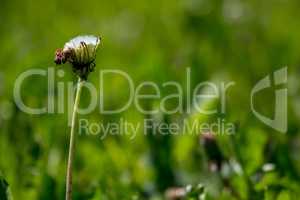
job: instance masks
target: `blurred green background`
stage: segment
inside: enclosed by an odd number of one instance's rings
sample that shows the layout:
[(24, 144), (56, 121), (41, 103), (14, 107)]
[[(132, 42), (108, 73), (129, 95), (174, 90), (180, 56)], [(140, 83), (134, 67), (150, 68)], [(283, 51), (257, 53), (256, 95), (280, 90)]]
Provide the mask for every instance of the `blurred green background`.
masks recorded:
[[(75, 36), (89, 34), (102, 36), (102, 42), (97, 54), (95, 73), (90, 74), (89, 81), (98, 86), (100, 69), (119, 69), (129, 74), (137, 85), (146, 80), (155, 82), (160, 85), (167, 81), (176, 81), (186, 88), (186, 69), (190, 66), (192, 88), (199, 83), (205, 81), (233, 81), (237, 84), (228, 90), (225, 117), (227, 121), (235, 123), (238, 127), (234, 135), (226, 135), (209, 138), (196, 135), (156, 135), (140, 133), (132, 141), (129, 136), (119, 135), (109, 136), (102, 141), (99, 136), (84, 134), (77, 137), (76, 159), (74, 165), (74, 199), (108, 200), (133, 199), (176, 199), (173, 193), (191, 185), (196, 192), (188, 192), (184, 198), (197, 199), (298, 199), (300, 194), (300, 136), (299, 132), (300, 106), (299, 80), (300, 48), (300, 0), (182, 0), (144, 1), (140, 0), (124, 1), (87, 1), (1, 0), (0, 17), (0, 187), (0, 199), (4, 200), (8, 182), (11, 195), (17, 200), (54, 199), (64, 199), (66, 161), (68, 148), (69, 130), (67, 123), (67, 113), (56, 114), (29, 115), (23, 112), (14, 104), (13, 91), (16, 78), (27, 69), (55, 67), (65, 71), (65, 77), (56, 77), (56, 82), (77, 81), (68, 65), (57, 67), (53, 63), (55, 49), (63, 47), (64, 43)], [(259, 80), (284, 66), (288, 66), (288, 130), (286, 134), (280, 133), (265, 125), (254, 116), (250, 109), (250, 93), (252, 88)], [(120, 117), (134, 123), (142, 122), (145, 118), (153, 118), (168, 123), (197, 118), (202, 122), (212, 122), (220, 115), (179, 114), (152, 116), (143, 115), (132, 105), (127, 111), (113, 115), (102, 115), (97, 108), (92, 114), (79, 116), (94, 122), (102, 123), (119, 122)], [(43, 77), (31, 77), (22, 86), (22, 97), (28, 106), (39, 107), (47, 104), (47, 80)], [(116, 108), (124, 104), (128, 96), (128, 86), (124, 80), (116, 77), (107, 77), (104, 81), (104, 103), (107, 108)], [(269, 117), (273, 117), (274, 103), (274, 88), (269, 88), (257, 99), (257, 109)], [(85, 89), (81, 103), (82, 107), (90, 101), (90, 95)], [(157, 102), (143, 102), (143, 107), (155, 107)], [(162, 94), (167, 95), (174, 92), (162, 87)], [(199, 106), (212, 106), (219, 107), (218, 101)], [(198, 184), (205, 186), (205, 192), (196, 189)], [(169, 101), (168, 106), (173, 107), (177, 103)], [(184, 105), (190, 104), (184, 95)], [(211, 169), (214, 164), (221, 167), (217, 169)]]

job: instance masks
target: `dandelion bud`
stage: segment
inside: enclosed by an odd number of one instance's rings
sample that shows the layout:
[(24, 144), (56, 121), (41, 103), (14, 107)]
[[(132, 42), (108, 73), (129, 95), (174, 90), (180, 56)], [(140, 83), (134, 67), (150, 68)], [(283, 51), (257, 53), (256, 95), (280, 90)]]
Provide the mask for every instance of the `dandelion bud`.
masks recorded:
[(78, 76), (84, 79), (86, 79), (88, 74), (92, 71), (95, 66), (94, 62), (96, 57), (96, 53), (98, 46), (100, 43), (100, 38), (95, 36), (79, 36), (72, 39), (64, 45), (64, 47), (62, 50), (60, 49), (57, 50), (55, 56), (55, 60), (54, 60), (56, 64), (63, 64), (66, 62), (70, 62), (68, 63), (72, 64), (73, 70)]
[(55, 58), (54, 62), (59, 65), (60, 64), (64, 64), (65, 62), (65, 57), (62, 49), (57, 49), (55, 54)]

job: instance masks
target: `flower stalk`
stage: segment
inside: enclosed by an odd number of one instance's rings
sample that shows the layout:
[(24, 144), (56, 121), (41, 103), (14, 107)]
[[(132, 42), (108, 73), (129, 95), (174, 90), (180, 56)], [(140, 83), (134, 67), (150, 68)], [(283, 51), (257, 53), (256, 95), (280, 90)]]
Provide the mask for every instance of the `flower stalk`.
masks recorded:
[(70, 136), (69, 150), (67, 167), (66, 184), (66, 200), (71, 200), (72, 198), (72, 173), (73, 163), (75, 151), (75, 144), (76, 136), (75, 132), (76, 120), (77, 113), (79, 105), (82, 88), (84, 82), (85, 81), (81, 78), (78, 79), (76, 95), (73, 109), (71, 125)]
[(73, 163), (75, 155), (75, 149), (76, 133), (75, 135), (76, 118), (79, 105), (82, 88), (84, 83), (87, 79), (89, 73), (93, 71), (95, 66), (96, 51), (100, 43), (100, 37), (90, 35), (88, 36), (78, 36), (72, 39), (64, 45), (64, 49), (56, 49), (54, 61), (58, 66), (67, 62), (72, 65), (72, 69), (74, 73), (78, 78), (77, 88), (75, 100), (73, 109), (71, 125), (70, 136), (69, 150), (67, 167), (66, 182), (66, 200), (72, 200), (72, 173)]

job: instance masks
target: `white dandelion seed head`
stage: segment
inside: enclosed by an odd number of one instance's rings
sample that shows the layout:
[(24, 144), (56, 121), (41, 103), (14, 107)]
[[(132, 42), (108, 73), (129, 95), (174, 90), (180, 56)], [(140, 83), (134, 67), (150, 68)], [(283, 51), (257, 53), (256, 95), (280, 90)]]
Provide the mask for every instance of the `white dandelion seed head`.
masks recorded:
[(95, 36), (90, 35), (88, 36), (78, 36), (72, 39), (64, 45), (63, 51), (66, 52), (71, 52), (71, 55), (69, 61), (70, 63), (81, 66), (83, 65), (87, 65), (94, 61), (96, 56), (96, 52), (98, 47), (100, 43), (100, 38)]
[(81, 44), (83, 41), (86, 45), (94, 47), (96, 49), (98, 46), (100, 42), (100, 38), (92, 35), (89, 35), (85, 36), (78, 36), (72, 39), (64, 45), (64, 50), (71, 49), (81, 48)]
[(91, 35), (87, 35), (85, 36), (78, 36), (72, 39), (65, 44), (63, 49), (58, 49), (56, 50), (54, 62), (59, 65), (68, 62), (72, 65), (73, 71), (80, 77), (86, 79), (89, 73), (94, 70), (95, 64), (96, 52), (98, 47), (100, 43), (100, 37), (95, 36)]

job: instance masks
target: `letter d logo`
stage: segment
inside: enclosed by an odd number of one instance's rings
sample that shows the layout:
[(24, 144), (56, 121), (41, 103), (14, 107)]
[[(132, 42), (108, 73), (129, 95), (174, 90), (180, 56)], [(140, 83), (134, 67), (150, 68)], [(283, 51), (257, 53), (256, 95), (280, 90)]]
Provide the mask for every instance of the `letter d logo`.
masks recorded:
[[(271, 119), (261, 114), (256, 111), (253, 104), (253, 100), (254, 94), (264, 89), (271, 87), (271, 83), (270, 76), (266, 76), (266, 77), (259, 81), (254, 87), (251, 92), (251, 109), (255, 116), (260, 120), (267, 125), (280, 132), (285, 133), (287, 132), (287, 88), (279, 89), (275, 90), (275, 114), (274, 119)], [(285, 67), (278, 70), (273, 73), (274, 81), (274, 85), (279, 85), (287, 83), (287, 67)]]

